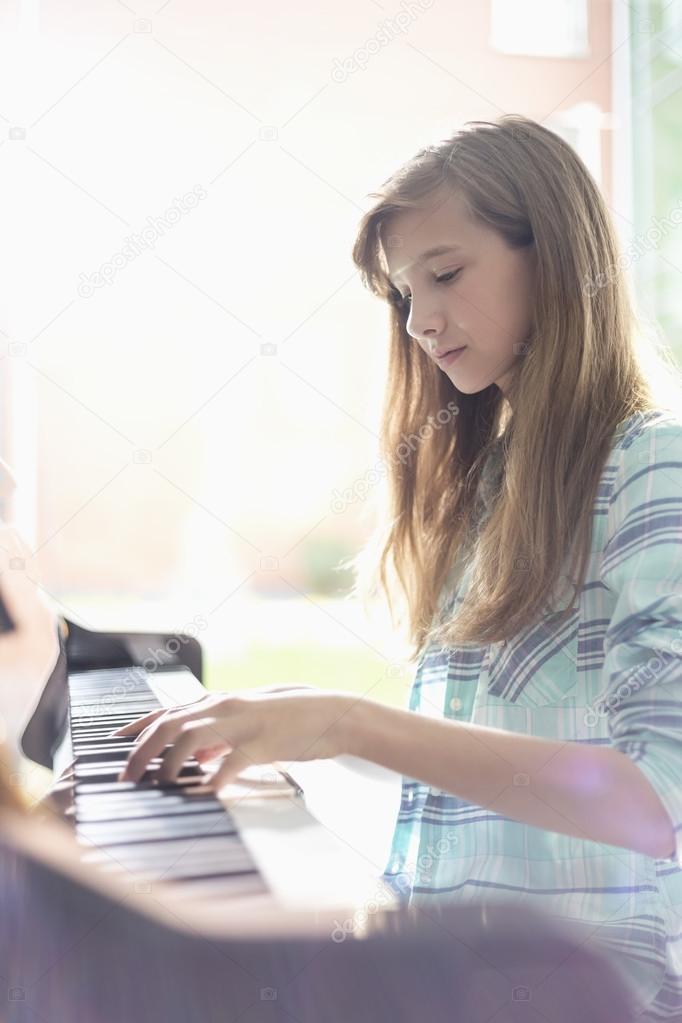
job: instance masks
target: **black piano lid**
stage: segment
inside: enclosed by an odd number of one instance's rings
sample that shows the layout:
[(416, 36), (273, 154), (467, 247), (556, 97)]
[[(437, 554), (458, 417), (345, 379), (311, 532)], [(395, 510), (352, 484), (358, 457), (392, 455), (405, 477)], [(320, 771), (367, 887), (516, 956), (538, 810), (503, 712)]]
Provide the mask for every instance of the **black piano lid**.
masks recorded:
[(87, 629), (68, 619), (64, 619), (66, 636), (60, 631), (60, 653), (54, 669), (47, 681), (35, 710), (21, 737), (21, 747), (27, 758), (52, 769), (54, 753), (65, 735), (68, 715), (68, 701), (67, 678), (69, 673), (104, 668), (143, 666), (146, 659), (152, 659), (160, 670), (185, 667), (201, 682), (203, 673), (202, 650), (196, 638), (180, 633), (99, 632)]

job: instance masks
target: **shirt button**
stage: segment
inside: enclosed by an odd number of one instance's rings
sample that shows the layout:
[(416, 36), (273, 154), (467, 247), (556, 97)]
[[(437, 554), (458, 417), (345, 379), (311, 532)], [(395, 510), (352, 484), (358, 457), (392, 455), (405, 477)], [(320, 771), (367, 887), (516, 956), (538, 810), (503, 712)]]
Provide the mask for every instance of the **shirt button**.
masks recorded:
[(455, 712), (460, 710), (462, 705), (462, 700), (457, 697), (453, 697), (449, 703), (450, 709)]

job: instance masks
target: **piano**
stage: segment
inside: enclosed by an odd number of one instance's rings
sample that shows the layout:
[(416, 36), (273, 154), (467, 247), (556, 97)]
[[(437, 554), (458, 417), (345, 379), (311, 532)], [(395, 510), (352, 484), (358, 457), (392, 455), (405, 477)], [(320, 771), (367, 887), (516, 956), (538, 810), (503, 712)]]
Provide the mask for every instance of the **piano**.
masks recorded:
[(176, 783), (161, 786), (153, 779), (161, 758), (153, 760), (140, 784), (116, 781), (135, 739), (111, 738), (111, 731), (157, 708), (176, 706), (201, 698), (206, 692), (202, 683), (202, 650), (196, 639), (182, 634), (93, 632), (70, 620), (62, 620), (59, 658), (21, 740), (24, 755), (60, 774), (74, 762), (71, 806), (67, 812), (85, 861), (104, 871), (125, 875), (140, 890), (161, 884), (172, 885), (191, 899), (248, 899), (253, 905), (270, 904), (293, 909), (336, 907), (350, 913), (371, 899), (389, 910), (398, 904), (394, 894), (381, 880), (379, 867), (324, 825), (307, 805), (304, 790), (280, 764), (252, 768), (218, 795), (203, 782), (202, 770), (194, 760), (188, 761)]
[(82, 1023), (148, 1020), (151, 1012), (171, 1023), (196, 1016), (214, 1022), (236, 1015), (254, 1021), (294, 1020), (304, 1023), (353, 1019), (359, 1023), (408, 1023), (422, 1015), (433, 1021), (516, 1023), (531, 1011), (554, 1023), (628, 1023), (636, 1017), (626, 976), (595, 942), (595, 927), (541, 916), (529, 906), (477, 904), (430, 906), (428, 911), (400, 905), (381, 887), (376, 868), (319, 821), (294, 778), (273, 764), (230, 794), (209, 792), (191, 760), (176, 785), (159, 786), (149, 777), (138, 785), (115, 782), (129, 745), (109, 736), (114, 727), (154, 708), (201, 697), (202, 651), (194, 639), (181, 635), (95, 633), (67, 620), (61, 639), (60, 657), (21, 740), (26, 755), (58, 771), (76, 759), (71, 818), (84, 867), (78, 863), (63, 828), (0, 811), (0, 1003), (9, 1011), (8, 1023), (22, 1023), (27, 1014)]

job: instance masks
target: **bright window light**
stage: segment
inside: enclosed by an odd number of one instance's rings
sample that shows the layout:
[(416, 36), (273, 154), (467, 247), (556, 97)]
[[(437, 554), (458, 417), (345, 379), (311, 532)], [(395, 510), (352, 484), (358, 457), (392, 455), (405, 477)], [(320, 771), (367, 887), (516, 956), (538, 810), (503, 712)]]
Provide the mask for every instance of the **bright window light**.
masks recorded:
[(546, 57), (583, 58), (589, 57), (587, 0), (495, 0), (491, 0), (491, 31), (490, 46), (501, 53)]

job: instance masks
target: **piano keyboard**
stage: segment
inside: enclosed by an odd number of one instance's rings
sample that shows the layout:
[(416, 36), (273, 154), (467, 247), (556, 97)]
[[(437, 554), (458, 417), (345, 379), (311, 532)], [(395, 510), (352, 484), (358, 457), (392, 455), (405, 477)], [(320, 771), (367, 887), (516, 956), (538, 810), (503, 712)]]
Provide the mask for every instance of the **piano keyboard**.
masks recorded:
[(68, 681), (71, 743), (74, 761), (74, 794), (73, 815), (78, 842), (89, 849), (82, 858), (106, 871), (129, 871), (135, 884), (169, 883), (187, 886), (189, 895), (240, 896), (268, 892), (268, 888), (237, 829), (231, 815), (210, 787), (201, 783), (202, 771), (198, 763), (191, 759), (183, 768), (176, 783), (161, 786), (154, 779), (162, 758), (152, 759), (140, 783), (116, 781), (136, 739), (111, 737), (111, 732), (162, 706), (148, 683), (144, 668), (95, 669), (71, 674)]

